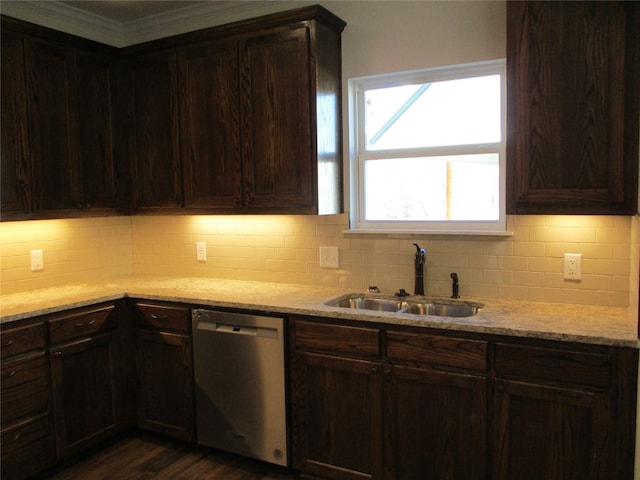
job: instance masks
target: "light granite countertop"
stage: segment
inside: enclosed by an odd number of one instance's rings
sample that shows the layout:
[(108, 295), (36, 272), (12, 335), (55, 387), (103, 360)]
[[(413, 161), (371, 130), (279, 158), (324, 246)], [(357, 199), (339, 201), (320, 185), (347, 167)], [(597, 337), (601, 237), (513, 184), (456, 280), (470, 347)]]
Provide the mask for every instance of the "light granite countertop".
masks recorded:
[[(618, 346), (640, 347), (637, 336), (637, 313), (628, 308), (591, 306), (507, 300), (467, 298), (462, 300), (482, 302), (484, 306), (476, 316), (456, 318), (356, 310), (327, 306), (325, 302), (354, 291), (337, 288), (200, 278), (126, 276), (88, 283), (83, 283), (0, 296), (0, 322), (5, 323), (125, 297), (186, 303), (195, 305), (237, 308), (285, 314), (297, 314), (451, 330)], [(413, 301), (420, 298), (412, 295)]]

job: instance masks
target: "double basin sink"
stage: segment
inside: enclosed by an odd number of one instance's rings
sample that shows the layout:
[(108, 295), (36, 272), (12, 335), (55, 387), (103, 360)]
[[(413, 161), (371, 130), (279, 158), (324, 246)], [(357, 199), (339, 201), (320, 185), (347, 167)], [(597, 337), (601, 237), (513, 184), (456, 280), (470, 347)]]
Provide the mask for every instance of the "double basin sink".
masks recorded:
[(442, 299), (434, 299), (418, 298), (409, 300), (401, 297), (393, 299), (389, 298), (375, 297), (362, 294), (349, 294), (329, 301), (325, 304), (329, 306), (352, 309), (414, 314), (417, 315), (424, 315), (454, 317), (467, 317), (476, 315), (479, 309), (485, 305), (479, 303), (458, 301)]

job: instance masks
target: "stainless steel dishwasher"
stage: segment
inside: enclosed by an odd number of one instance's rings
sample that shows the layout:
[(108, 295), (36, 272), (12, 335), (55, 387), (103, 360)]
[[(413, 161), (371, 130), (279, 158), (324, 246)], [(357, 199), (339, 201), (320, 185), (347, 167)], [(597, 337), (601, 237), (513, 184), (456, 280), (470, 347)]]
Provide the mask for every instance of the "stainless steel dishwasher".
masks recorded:
[(201, 309), (194, 309), (192, 315), (195, 389), (196, 435), (199, 444), (255, 458), (284, 466), (288, 466), (287, 424), (286, 413), (284, 339), (284, 320), (280, 318)]

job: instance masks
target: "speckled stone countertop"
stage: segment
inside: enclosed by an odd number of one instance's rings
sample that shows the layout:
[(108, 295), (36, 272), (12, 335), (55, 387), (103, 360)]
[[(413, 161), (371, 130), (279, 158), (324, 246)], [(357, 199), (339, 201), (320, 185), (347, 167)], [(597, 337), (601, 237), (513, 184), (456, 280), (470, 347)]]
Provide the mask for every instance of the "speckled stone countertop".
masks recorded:
[(215, 306), (267, 311), (276, 313), (308, 315), (452, 330), (619, 346), (639, 347), (637, 335), (637, 313), (623, 307), (605, 307), (506, 300), (466, 298), (462, 300), (479, 301), (485, 305), (476, 316), (455, 318), (345, 309), (326, 305), (326, 301), (354, 291), (336, 288), (201, 278), (186, 278), (127, 276), (96, 282), (75, 284), (9, 295), (0, 296), (0, 322), (5, 323), (125, 297), (178, 302), (207, 306)]

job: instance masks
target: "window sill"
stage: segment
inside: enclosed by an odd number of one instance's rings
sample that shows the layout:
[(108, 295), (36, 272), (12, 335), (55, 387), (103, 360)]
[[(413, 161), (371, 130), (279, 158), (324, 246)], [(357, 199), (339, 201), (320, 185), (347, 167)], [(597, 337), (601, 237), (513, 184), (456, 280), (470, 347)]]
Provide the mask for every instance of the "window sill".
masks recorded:
[(481, 236), (485, 237), (489, 236), (498, 237), (510, 237), (514, 235), (514, 233), (509, 231), (493, 231), (471, 230), (414, 230), (410, 229), (404, 230), (400, 229), (396, 230), (382, 229), (348, 229), (341, 232), (346, 235), (385, 235), (391, 238), (391, 237), (416, 235), (424, 236), (425, 235), (443, 235), (466, 236)]

